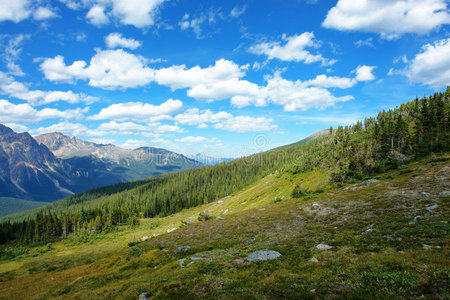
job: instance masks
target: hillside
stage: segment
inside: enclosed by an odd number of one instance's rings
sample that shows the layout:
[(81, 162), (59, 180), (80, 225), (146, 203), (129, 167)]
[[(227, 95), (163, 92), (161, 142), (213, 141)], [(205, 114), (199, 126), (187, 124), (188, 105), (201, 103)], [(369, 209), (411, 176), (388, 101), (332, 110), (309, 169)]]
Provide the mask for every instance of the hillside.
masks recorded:
[[(91, 189), (130, 180), (135, 180), (173, 171), (199, 167), (203, 164), (179, 154), (158, 148), (145, 147), (133, 150), (126, 150), (113, 145), (101, 145), (66, 136), (59, 133), (46, 134), (34, 138), (27, 133), (17, 133), (5, 126), (0, 124), (0, 193), (0, 197), (10, 197), (43, 202), (49, 202)], [(15, 207), (28, 207), (19, 204)]]
[(240, 298), (446, 298), (450, 297), (448, 277), (450, 193), (450, 88), (446, 91), (407, 103), (350, 126), (331, 129), (323, 137), (289, 145), (222, 164), (156, 176), (133, 182), (127, 182), (78, 194), (37, 209), (8, 218), (8, 222), (0, 223), (1, 256), (0, 267), (0, 298), (120, 298), (124, 299), (149, 298), (161, 299), (192, 298)]
[(19, 212), (29, 210), (35, 208), (41, 207), (49, 203), (45, 202), (33, 201), (18, 199), (16, 198), (0, 197), (0, 217), (1, 217)]
[[(376, 118), (368, 118), (353, 125), (330, 130), (331, 134), (304, 144), (293, 144), (222, 164), (153, 177), (132, 188), (119, 191), (114, 187), (102, 189), (100, 193), (94, 191), (70, 197), (46, 207), (41, 211), (35, 211), (18, 217), (13, 224), (3, 223), (0, 241), (19, 240), (29, 242), (46, 241), (73, 233), (100, 231), (122, 223), (135, 223), (138, 218), (144, 218), (169, 215), (188, 208), (212, 202), (238, 191), (278, 170), (294, 175), (312, 170), (320, 170), (329, 174), (328, 180), (332, 183), (343, 183), (368, 178), (384, 171), (401, 167), (425, 155), (449, 150), (450, 140), (450, 87), (445, 93), (437, 93), (427, 98), (418, 99), (402, 105), (394, 110), (380, 112)], [(299, 185), (291, 192), (295, 195), (300, 196), (308, 192)]]
[[(82, 299), (114, 298), (135, 299), (144, 292), (149, 299), (173, 298), (225, 298), (229, 299), (256, 298), (412, 298), (420, 297), (444, 299), (449, 297), (448, 268), (449, 227), (447, 217), (450, 213), (448, 190), (450, 180), (449, 153), (436, 157), (428, 157), (401, 169), (380, 174), (377, 181), (369, 184), (359, 182), (340, 186), (326, 184), (328, 173), (312, 171), (294, 175), (278, 172), (270, 174), (246, 188), (217, 201), (194, 208), (184, 210), (174, 215), (141, 220), (138, 226), (121, 225), (115, 231), (98, 235), (79, 237), (73, 236), (67, 240), (28, 249), (17, 246), (4, 253), (0, 265), (0, 298), (17, 299), (29, 298)], [(279, 259), (251, 263), (246, 259), (251, 252), (262, 249), (277, 251), (282, 255)], [(291, 192), (298, 183), (310, 190), (317, 190), (320, 185), (324, 191), (293, 199)], [(331, 246), (330, 250), (317, 250), (319, 243)], [(211, 220), (199, 222), (198, 217), (207, 214)], [(174, 251), (182, 246), (189, 246), (186, 251)]]
[(110, 182), (104, 183), (98, 186), (104, 186), (123, 181), (142, 179), (150, 176), (162, 174), (168, 172), (188, 169), (202, 166), (202, 164), (183, 155), (159, 148), (151, 147), (143, 147), (133, 150), (121, 148), (110, 144), (106, 145), (85, 141), (75, 137), (71, 137), (58, 133), (49, 133), (33, 137), (38, 143), (46, 145), (56, 157), (63, 159), (76, 169), (81, 169), (86, 173), (92, 172)]
[(20, 198), (29, 200), (46, 201), (52, 201), (73, 194), (70, 188), (72, 184), (71, 180), (69, 167), (62, 161), (53, 155), (53, 153), (44, 145), (39, 144), (27, 133), (16, 133), (8, 127), (0, 124), (0, 196)]

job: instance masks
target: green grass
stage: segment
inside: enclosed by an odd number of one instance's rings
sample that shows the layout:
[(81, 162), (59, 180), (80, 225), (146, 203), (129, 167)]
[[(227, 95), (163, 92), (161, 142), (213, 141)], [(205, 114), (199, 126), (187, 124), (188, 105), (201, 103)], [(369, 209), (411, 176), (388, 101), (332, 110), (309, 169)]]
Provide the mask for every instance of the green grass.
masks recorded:
[[(64, 299), (68, 298), (87, 299), (135, 299), (144, 291), (153, 299), (211, 299), (317, 298), (366, 299), (418, 298), (449, 299), (449, 233), (450, 197), (438, 195), (443, 190), (449, 190), (449, 160), (432, 161), (426, 159), (409, 165), (407, 173), (403, 169), (379, 175), (380, 182), (365, 186), (359, 182), (339, 187), (325, 182), (329, 175), (325, 172), (313, 171), (296, 175), (273, 173), (245, 189), (217, 201), (163, 218), (142, 219), (137, 227), (120, 226), (117, 231), (91, 236), (84, 240), (75, 235), (63, 241), (31, 248), (11, 247), (16, 255), (0, 261), (0, 299)], [(277, 260), (252, 263), (246, 262), (245, 257), (252, 252), (261, 249), (278, 250), (283, 256)], [(292, 192), (298, 186), (312, 192), (293, 199)], [(318, 251), (315, 246), (320, 243), (326, 243), (334, 247), (328, 251)], [(186, 245), (191, 247), (188, 251), (175, 254), (174, 249)], [(201, 213), (213, 217), (209, 220), (198, 221)], [(191, 266), (180, 268), (179, 259), (185, 259), (184, 265), (194, 262)], [(426, 209), (435, 203), (437, 208), (430, 211)], [(146, 241), (140, 241), (143, 236), (152, 237)], [(309, 261), (313, 256), (317, 259), (317, 263)], [(424, 250), (424, 244), (432, 247)]]
[(4, 197), (0, 197), (0, 217), (6, 216), (7, 215), (12, 214), (31, 209), (41, 207), (50, 203), (37, 201), (32, 201), (15, 198)]

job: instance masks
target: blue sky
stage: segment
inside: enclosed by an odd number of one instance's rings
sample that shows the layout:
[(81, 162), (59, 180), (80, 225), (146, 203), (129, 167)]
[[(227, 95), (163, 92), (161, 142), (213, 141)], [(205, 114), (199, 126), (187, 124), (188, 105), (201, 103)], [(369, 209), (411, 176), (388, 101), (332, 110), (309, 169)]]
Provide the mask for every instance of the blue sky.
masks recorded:
[(442, 90), (450, 83), (450, 18), (448, 0), (365, 1), (361, 0), (326, 1), (322, 0), (186, 1), (164, 0), (64, 0), (56, 1), (0, 0), (0, 122), (20, 132), (27, 131), (34, 135), (55, 131), (100, 143), (112, 143), (123, 147), (156, 146), (186, 154), (205, 153), (213, 156), (236, 157), (295, 142), (319, 130), (349, 124), (410, 100)]

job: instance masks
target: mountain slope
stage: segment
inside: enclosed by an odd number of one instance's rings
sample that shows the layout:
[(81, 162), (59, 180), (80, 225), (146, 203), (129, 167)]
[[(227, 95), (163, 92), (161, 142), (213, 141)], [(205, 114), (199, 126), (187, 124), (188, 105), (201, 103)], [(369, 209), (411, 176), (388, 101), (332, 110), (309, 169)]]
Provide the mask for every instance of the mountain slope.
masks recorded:
[(8, 127), (0, 124), (0, 186), (1, 196), (12, 197), (41, 201), (45, 200), (50, 201), (62, 198), (73, 193), (69, 190), (70, 184), (70, 179), (67, 174), (68, 170), (67, 166), (59, 159), (55, 157), (51, 151), (44, 145), (39, 144), (27, 133), (16, 133)]
[[(221, 298), (231, 299), (254, 298), (405, 298), (449, 298), (448, 273), (448, 236), (449, 228), (447, 217), (450, 212), (448, 191), (450, 178), (449, 153), (440, 156), (428, 157), (399, 170), (381, 174), (376, 182), (365, 184), (359, 182), (338, 187), (325, 184), (328, 174), (318, 171), (293, 174), (273, 173), (246, 188), (220, 200), (168, 216), (142, 220), (140, 225), (118, 227), (116, 231), (82, 239), (74, 236), (66, 241), (29, 249), (26, 253), (18, 246), (3, 254), (17, 257), (13, 260), (0, 260), (0, 298), (15, 299), (34, 298), (110, 298), (133, 299), (146, 292), (149, 299), (186, 298), (204, 299)], [(283, 257), (271, 261), (249, 262), (246, 257), (253, 252), (262, 249), (278, 251)], [(322, 192), (295, 199), (290, 193), (300, 181), (304, 188), (314, 190), (321, 186), (325, 188)], [(199, 222), (198, 216), (207, 213), (211, 220)], [(317, 250), (319, 244), (331, 245), (331, 250)], [(174, 251), (181, 246), (190, 246), (186, 251)]]
[(34, 137), (38, 142), (45, 145), (58, 157), (64, 159), (75, 168), (87, 172), (91, 169), (102, 176), (107, 178), (111, 176), (119, 179), (108, 182), (111, 184), (122, 181), (139, 179), (172, 171), (189, 169), (202, 166), (202, 164), (197, 162), (182, 155), (164, 149), (151, 147), (142, 147), (134, 150), (124, 149), (114, 145), (106, 145), (89, 142), (73, 137), (66, 136), (60, 133), (50, 133)]
[(190, 158), (200, 162), (206, 165), (213, 165), (229, 161), (234, 160), (231, 158), (225, 158), (215, 157), (209, 156), (203, 153), (199, 153), (197, 154), (188, 156), (190, 157)]
[(31, 209), (41, 207), (49, 203), (46, 202), (34, 201), (33, 201), (18, 199), (16, 198), (0, 197), (0, 217)]
[(27, 133), (15, 133), (12, 129), (0, 124), (0, 197), (11, 197), (39, 201), (50, 202), (70, 195), (101, 186), (105, 186), (128, 180), (134, 180), (173, 171), (199, 167), (203, 165), (182, 155), (162, 149), (145, 147), (134, 150), (126, 150), (113, 145), (101, 145), (66, 136), (59, 133), (46, 134), (33, 138)]

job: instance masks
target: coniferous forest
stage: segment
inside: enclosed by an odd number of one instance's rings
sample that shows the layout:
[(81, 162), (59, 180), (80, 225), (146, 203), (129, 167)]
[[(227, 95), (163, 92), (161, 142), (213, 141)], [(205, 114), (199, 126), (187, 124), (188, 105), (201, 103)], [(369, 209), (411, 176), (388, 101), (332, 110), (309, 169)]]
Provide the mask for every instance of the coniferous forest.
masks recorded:
[(435, 94), (431, 96), (413, 100), (391, 110), (379, 112), (376, 118), (368, 118), (353, 125), (329, 130), (329, 134), (303, 145), (291, 145), (278, 148), (218, 165), (152, 177), (144, 180), (119, 184), (89, 191), (69, 197), (44, 207), (10, 217), (0, 225), (0, 243), (41, 243), (64, 238), (71, 234), (92, 234), (113, 229), (116, 224), (137, 224), (140, 218), (147, 218), (170, 215), (183, 209), (211, 202), (237, 191), (277, 170), (294, 174), (314, 169), (328, 170), (331, 182), (351, 182), (364, 179), (384, 171), (397, 168), (427, 155), (450, 150), (450, 87), (444, 92)]

